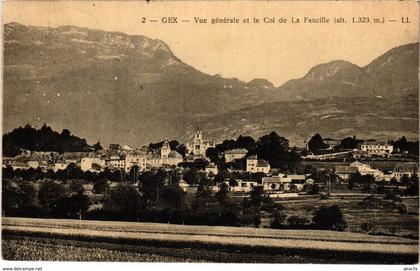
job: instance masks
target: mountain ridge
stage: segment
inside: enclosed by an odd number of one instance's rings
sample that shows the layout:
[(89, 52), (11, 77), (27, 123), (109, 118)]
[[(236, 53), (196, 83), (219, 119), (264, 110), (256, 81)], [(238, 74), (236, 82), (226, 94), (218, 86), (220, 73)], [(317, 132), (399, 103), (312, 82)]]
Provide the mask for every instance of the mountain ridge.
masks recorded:
[[(323, 99), (327, 102), (329, 98), (362, 96), (388, 98), (399, 94), (418, 98), (418, 82), (412, 80), (413, 74), (417, 74), (418, 66), (409, 58), (418, 54), (418, 44), (401, 46), (397, 51), (393, 49), (380, 56), (364, 67), (360, 67), (347, 61), (339, 60), (314, 66), (304, 77), (291, 80), (277, 87), (266, 79), (258, 78), (245, 82), (235, 78), (224, 78), (218, 75), (208, 75), (185, 63), (176, 56), (165, 42), (140, 35), (130, 35), (120, 32), (112, 32), (72, 26), (60, 26), (55, 28), (26, 26), (19, 24), (10, 23), (4, 25), (4, 130), (8, 131), (28, 123), (39, 125), (46, 122), (57, 130), (67, 128), (92, 142), (99, 139), (106, 144), (116, 142), (138, 145), (159, 141), (166, 137), (189, 140), (192, 127), (199, 123), (205, 127), (207, 122), (229, 112), (234, 113), (249, 108), (260, 108), (266, 114), (261, 116), (271, 120), (276, 117), (264, 109), (265, 104), (289, 101), (293, 103)], [(381, 65), (387, 61), (393, 65)], [(310, 105), (304, 110), (312, 110)], [(223, 138), (225, 132), (218, 135)], [(244, 129), (235, 129), (239, 132)]]

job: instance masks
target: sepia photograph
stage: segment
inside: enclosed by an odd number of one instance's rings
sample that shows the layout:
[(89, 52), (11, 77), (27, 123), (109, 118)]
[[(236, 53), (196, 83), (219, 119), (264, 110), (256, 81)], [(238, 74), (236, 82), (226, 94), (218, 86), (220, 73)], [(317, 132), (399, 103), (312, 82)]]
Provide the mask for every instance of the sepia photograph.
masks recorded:
[(3, 270), (15, 271), (31, 262), (32, 270), (42, 270), (38, 262), (201, 263), (293, 264), (417, 265), (419, 260), (419, 3), (415, 1), (63, 1), (4, 1), (2, 8), (2, 90), (1, 253)]

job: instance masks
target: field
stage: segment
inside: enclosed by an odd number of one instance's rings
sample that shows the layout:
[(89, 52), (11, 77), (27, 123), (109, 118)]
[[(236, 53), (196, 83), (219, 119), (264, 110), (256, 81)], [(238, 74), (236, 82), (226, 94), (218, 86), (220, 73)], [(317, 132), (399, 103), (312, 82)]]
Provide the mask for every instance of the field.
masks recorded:
[(387, 236), (376, 236), (357, 233), (308, 230), (283, 230), (230, 227), (191, 226), (147, 223), (90, 221), (18, 218), (3, 218), (3, 251), (3, 258), (11, 260), (34, 260), (119, 261), (210, 262), (264, 262), (315, 263), (412, 263), (417, 262), (418, 252), (418, 240)]
[[(344, 166), (350, 165), (349, 164), (349, 162), (344, 162), (322, 161), (302, 161), (303, 166), (304, 165), (311, 165), (316, 168), (335, 169), (335, 166), (339, 165)], [(370, 164), (372, 167), (378, 169), (382, 171), (392, 170), (396, 167), (395, 166), (401, 163), (407, 162), (408, 161), (381, 161), (376, 160), (372, 161), (366, 161), (366, 163)], [(418, 161), (414, 161), (410, 160), (408, 162), (416, 162)]]
[[(409, 213), (405, 214), (399, 213), (398, 208), (390, 201), (382, 200), (383, 195), (377, 195), (378, 202), (369, 203), (364, 201), (368, 194), (335, 194), (326, 200), (321, 200), (319, 196), (311, 196), (301, 199), (294, 199), (278, 201), (285, 209), (285, 213), (289, 215), (294, 215), (306, 218), (311, 221), (314, 211), (322, 205), (338, 205), (344, 216), (348, 224), (347, 231), (356, 232), (367, 232), (372, 235), (376, 234), (397, 236), (418, 239), (419, 233), (419, 201), (418, 197), (403, 197), (402, 201), (407, 207)], [(367, 230), (362, 228), (364, 224), (369, 224), (371, 228)]]

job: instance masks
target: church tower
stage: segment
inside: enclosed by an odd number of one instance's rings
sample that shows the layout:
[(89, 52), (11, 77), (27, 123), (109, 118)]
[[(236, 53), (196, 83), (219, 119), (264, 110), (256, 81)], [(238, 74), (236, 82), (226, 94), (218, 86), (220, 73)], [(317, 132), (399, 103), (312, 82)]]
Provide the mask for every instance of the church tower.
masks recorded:
[(167, 139), (166, 138), (161, 148), (161, 158), (164, 159), (168, 159), (169, 154), (171, 151), (171, 149), (169, 143)]

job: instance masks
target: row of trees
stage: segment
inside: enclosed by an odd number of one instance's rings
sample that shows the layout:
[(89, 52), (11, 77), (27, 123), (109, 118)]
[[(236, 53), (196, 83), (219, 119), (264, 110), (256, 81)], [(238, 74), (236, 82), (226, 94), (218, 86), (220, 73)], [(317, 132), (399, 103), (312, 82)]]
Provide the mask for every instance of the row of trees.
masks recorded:
[[(350, 190), (352, 190), (357, 187), (361, 188), (365, 193), (375, 192), (379, 193), (396, 192), (399, 194), (412, 195), (419, 195), (419, 177), (415, 174), (410, 177), (404, 176), (398, 181), (394, 178), (389, 182), (383, 181), (377, 182), (372, 175), (361, 175), (360, 173), (356, 173), (351, 175), (348, 181), (347, 185)], [(390, 185), (394, 186), (393, 191), (388, 191), (385, 187)], [(400, 191), (400, 186), (404, 187), (404, 190)]]
[[(53, 131), (50, 127), (45, 124), (39, 129), (34, 128), (28, 124), (26, 126), (15, 129), (11, 132), (7, 133), (3, 136), (3, 156), (15, 156), (21, 153), (22, 149), (34, 151), (53, 151), (61, 153), (66, 152), (78, 152), (85, 151), (92, 148), (85, 139), (80, 138), (71, 134), (69, 130), (65, 129), (60, 133)], [(98, 143), (94, 145), (94, 149), (102, 149), (98, 141)]]
[[(229, 166), (240, 167), (244, 170), (246, 157), (253, 155), (257, 155), (259, 159), (263, 159), (269, 162), (272, 168), (279, 168), (285, 170), (292, 170), (301, 163), (300, 157), (294, 148), (291, 152), (289, 149), (289, 141), (285, 138), (280, 136), (274, 131), (269, 134), (261, 137), (256, 141), (251, 137), (247, 136), (240, 136), (235, 140), (226, 140), (219, 144), (214, 148), (209, 148), (206, 152), (206, 156), (213, 162), (219, 165), (223, 168)], [(245, 148), (248, 152), (245, 158), (235, 165), (235, 163), (226, 166), (226, 164), (223, 158), (223, 152), (234, 149), (237, 148)]]
[[(393, 145), (394, 149), (398, 149), (402, 152), (417, 156), (419, 156), (419, 141), (409, 141), (403, 136), (396, 141), (392, 140), (387, 143)], [(308, 150), (314, 153), (318, 153), (321, 150), (325, 149), (329, 147), (329, 145), (324, 143), (324, 141), (319, 133), (312, 136), (308, 142)], [(362, 139), (358, 139), (354, 136), (352, 137), (347, 137), (342, 139), (339, 145), (334, 148), (338, 149), (356, 149), (359, 145), (365, 141)]]
[(81, 184), (77, 184), (67, 187), (54, 181), (50, 180), (43, 182), (37, 189), (34, 183), (25, 181), (12, 180), (8, 179), (3, 179), (2, 184), (2, 190), (3, 194), (2, 199), (3, 215), (10, 216), (46, 217), (63, 218), (80, 218), (87, 210), (90, 204), (89, 198), (83, 194), (83, 188)]
[[(94, 183), (95, 193), (102, 193), (103, 197), (99, 199), (89, 198), (83, 194), (83, 182), (73, 180), (68, 183), (46, 180), (39, 184), (29, 181), (3, 179), (3, 215), (10, 216), (18, 216), (83, 219), (160, 222), (165, 223), (237, 226), (260, 226), (262, 214), (266, 213), (271, 214), (272, 220), (270, 227), (277, 228), (323, 228), (319, 222), (307, 223), (299, 217), (290, 217), (285, 224), (286, 215), (281, 205), (273, 203), (270, 197), (264, 195), (262, 187), (255, 187), (251, 192), (249, 198), (244, 198), (242, 202), (230, 197), (227, 184), (221, 184), (220, 189), (216, 194), (211, 191), (211, 181), (205, 178), (201, 179), (194, 195), (190, 199), (178, 186), (179, 177), (173, 172), (162, 170), (141, 173), (137, 185), (130, 183), (123, 183), (111, 190), (106, 180), (101, 179)], [(88, 210), (94, 200), (102, 203), (103, 208)]]

